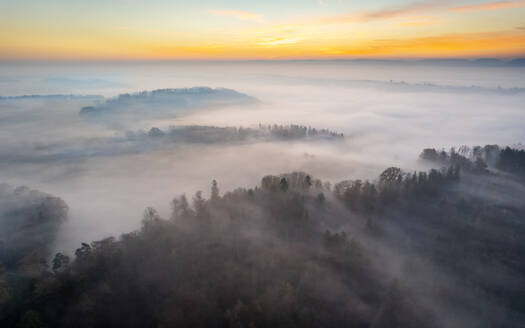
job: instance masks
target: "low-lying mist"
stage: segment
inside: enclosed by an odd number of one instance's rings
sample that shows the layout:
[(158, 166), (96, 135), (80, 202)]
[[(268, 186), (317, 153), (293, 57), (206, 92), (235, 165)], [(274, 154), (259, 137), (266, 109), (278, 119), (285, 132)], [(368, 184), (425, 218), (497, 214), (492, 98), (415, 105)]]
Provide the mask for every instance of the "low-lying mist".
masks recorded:
[[(77, 317), (91, 318), (82, 325), (159, 326), (209, 326), (212, 319), (224, 326), (282, 326), (290, 325), (333, 326), (335, 321), (356, 326), (385, 327), (471, 327), (519, 324), (525, 314), (519, 309), (523, 302), (524, 270), (519, 254), (523, 251), (525, 153), (521, 144), (525, 139), (525, 72), (523, 67), (367, 62), (249, 62), (241, 63), (83, 64), (0, 64), (0, 183), (0, 218), (0, 255), (8, 273), (0, 267), (0, 306), (0, 323), (45, 320), (64, 326), (78, 325)], [(142, 302), (150, 298), (158, 301), (159, 309)], [(103, 304), (114, 296), (114, 307)], [(120, 310), (133, 313), (123, 320)]]
[[(121, 233), (136, 227), (140, 219), (138, 212), (152, 204), (165, 213), (168, 198), (175, 193), (204, 190), (212, 179), (218, 179), (227, 189), (256, 184), (262, 174), (303, 170), (330, 181), (359, 177), (373, 178), (385, 167), (395, 165), (410, 169), (419, 168), (414, 159), (422, 148), (493, 143), (504, 145), (521, 142), (525, 137), (523, 128), (525, 95), (522, 68), (492, 67), (441, 67), (429, 66), (341, 63), (232, 63), (113, 65), (37, 65), (5, 69), (0, 106), (0, 181), (37, 188), (63, 197), (71, 208), (69, 228), (91, 238)], [(256, 128), (260, 125), (300, 125), (344, 134), (344, 140), (253, 140), (249, 143), (235, 142), (194, 143), (190, 141), (171, 143), (129, 141), (130, 132), (148, 131), (155, 127), (165, 132), (171, 126), (200, 126)], [(219, 107), (210, 96), (210, 88), (192, 89), (191, 99), (155, 99), (137, 96), (114, 98), (123, 93), (134, 93), (147, 90), (200, 86), (234, 89), (212, 95), (221, 99)], [(119, 115), (96, 114), (80, 115), (82, 108), (108, 108), (117, 105)], [(73, 96), (35, 97), (19, 97), (15, 96), (64, 94)], [(78, 240), (69, 233), (67, 239)], [(84, 96), (98, 94), (107, 97)]]

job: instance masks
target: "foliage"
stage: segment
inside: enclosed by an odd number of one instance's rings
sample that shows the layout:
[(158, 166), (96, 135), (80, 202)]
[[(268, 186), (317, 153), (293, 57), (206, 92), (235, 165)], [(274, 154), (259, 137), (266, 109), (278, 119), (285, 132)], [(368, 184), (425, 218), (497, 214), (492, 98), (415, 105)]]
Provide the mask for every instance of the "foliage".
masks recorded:
[[(58, 252), (50, 269), (36, 252), (25, 253), (17, 268), (0, 271), (0, 322), (1, 326), (42, 327), (156, 326), (207, 327), (295, 327), (424, 327), (466, 325), (485, 327), (499, 326), (516, 327), (525, 319), (525, 266), (524, 261), (525, 203), (512, 204), (490, 201), (469, 192), (469, 183), (481, 184), (502, 162), (501, 156), (488, 160), (495, 149), (476, 150), (472, 161), (465, 150), (443, 154), (427, 149), (421, 157), (450, 165), (424, 172), (407, 172), (395, 167), (387, 168), (376, 181), (348, 180), (331, 185), (302, 172), (263, 176), (260, 186), (248, 189), (241, 188), (220, 194), (218, 181), (212, 180), (209, 201), (198, 191), (189, 201), (184, 194), (172, 200), (172, 214), (164, 220), (154, 208), (145, 209), (141, 230), (80, 245), (72, 257)], [(519, 153), (503, 161), (520, 161)], [(457, 321), (466, 317), (470, 322)]]

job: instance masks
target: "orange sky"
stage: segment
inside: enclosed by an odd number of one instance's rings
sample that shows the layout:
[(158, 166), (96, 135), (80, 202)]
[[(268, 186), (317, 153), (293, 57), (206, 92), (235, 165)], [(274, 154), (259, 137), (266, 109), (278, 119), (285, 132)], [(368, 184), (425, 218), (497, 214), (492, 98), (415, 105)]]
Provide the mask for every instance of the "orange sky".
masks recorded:
[(85, 2), (58, 0), (39, 2), (24, 0), (10, 1), (0, 1), (0, 59), (29, 60), (80, 60), (231, 59), (314, 59), (378, 57), (383, 58), (476, 57), (496, 57), (509, 58), (525, 56), (525, 1), (457, 1), (439, 0), (414, 1), (400, 0), (364, 1), (325, 0), (321, 1), (243, 1), (222, 1), (208, 0), (195, 3), (161, 0), (117, 0), (110, 2), (99, 0)]

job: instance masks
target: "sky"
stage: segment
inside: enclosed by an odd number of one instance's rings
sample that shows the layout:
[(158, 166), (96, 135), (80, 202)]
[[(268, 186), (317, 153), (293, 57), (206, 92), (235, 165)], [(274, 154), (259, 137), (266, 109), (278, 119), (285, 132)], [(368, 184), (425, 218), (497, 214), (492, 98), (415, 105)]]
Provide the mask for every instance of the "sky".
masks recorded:
[(525, 56), (525, 0), (494, 1), (404, 0), (355, 1), (343, 0), (223, 0), (180, 1), (156, 0), (0, 0), (0, 60), (162, 60), (185, 59), (224, 60), (249, 59), (327, 59), (350, 58), (476, 58), (484, 57), (515, 58)]

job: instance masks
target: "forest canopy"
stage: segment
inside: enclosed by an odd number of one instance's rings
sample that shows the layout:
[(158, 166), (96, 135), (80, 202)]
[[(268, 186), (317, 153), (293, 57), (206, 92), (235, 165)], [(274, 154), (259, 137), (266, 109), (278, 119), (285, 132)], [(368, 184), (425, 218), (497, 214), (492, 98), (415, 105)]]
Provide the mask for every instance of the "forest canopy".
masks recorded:
[[(514, 205), (489, 201), (468, 190), (471, 183), (504, 184), (510, 179), (518, 181), (523, 191), (522, 150), (486, 146), (444, 152), (426, 148), (420, 158), (439, 165), (428, 171), (408, 172), (396, 167), (387, 168), (374, 180), (347, 180), (332, 184), (302, 172), (264, 176), (258, 186), (221, 192), (219, 181), (212, 180), (208, 200), (199, 192), (190, 197), (183, 194), (173, 198), (170, 217), (163, 217), (151, 206), (144, 211), (141, 229), (133, 232), (92, 242), (85, 241), (74, 251), (47, 256), (45, 252), (33, 252), (51, 243), (53, 229), (65, 219), (68, 207), (60, 199), (23, 188), (2, 187), (2, 223), (10, 222), (13, 233), (4, 235), (4, 254), (15, 248), (31, 256), (2, 257), (3, 268), (0, 274), (0, 323), (4, 326), (37, 327), (163, 326), (278, 327), (290, 326), (325, 327), (441, 327), (445, 326), (518, 327), (525, 319), (525, 260), (524, 224), (525, 202)], [(28, 226), (47, 236), (19, 249), (15, 231), (25, 232)], [(25, 274), (28, 262), (38, 269)]]

